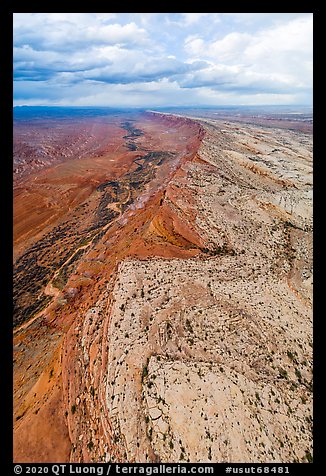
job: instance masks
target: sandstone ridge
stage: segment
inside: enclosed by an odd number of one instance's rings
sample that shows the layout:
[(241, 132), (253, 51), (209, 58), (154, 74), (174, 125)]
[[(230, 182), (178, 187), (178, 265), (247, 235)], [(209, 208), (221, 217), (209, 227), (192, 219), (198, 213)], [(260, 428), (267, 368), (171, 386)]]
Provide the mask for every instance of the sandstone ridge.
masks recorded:
[[(51, 299), (33, 318), (20, 324), (15, 333), (16, 364), (15, 461), (90, 462), (293, 462), (310, 461), (312, 453), (312, 336), (311, 313), (312, 287), (312, 166), (311, 135), (301, 132), (271, 129), (267, 137), (259, 125), (149, 113), (133, 127), (145, 132), (134, 140), (138, 151), (127, 152), (129, 164), (123, 174), (101, 182), (84, 203), (87, 211), (102, 210), (102, 220), (87, 242), (81, 243), (59, 267), (44, 289)], [(157, 129), (178, 138), (178, 146), (172, 150), (172, 139), (164, 150), (158, 142)], [(27, 349), (33, 344), (33, 357)]]

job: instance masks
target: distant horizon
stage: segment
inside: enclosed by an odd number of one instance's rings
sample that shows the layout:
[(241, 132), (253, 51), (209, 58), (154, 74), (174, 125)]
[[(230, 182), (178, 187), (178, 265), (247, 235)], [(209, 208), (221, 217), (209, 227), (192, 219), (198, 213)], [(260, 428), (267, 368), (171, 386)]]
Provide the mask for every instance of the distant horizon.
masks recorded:
[(213, 106), (207, 105), (195, 105), (173, 106), (166, 105), (166, 106), (121, 106), (82, 105), (33, 105), (22, 104), (20, 105), (13, 105), (13, 108), (64, 108), (87, 109), (116, 109), (114, 110), (122, 109), (147, 109), (145, 110), (154, 109), (213, 109), (242, 108), (304, 108), (313, 109), (313, 105), (299, 104), (258, 104), (260, 105), (250, 104), (245, 105), (243, 104), (236, 104), (214, 105)]

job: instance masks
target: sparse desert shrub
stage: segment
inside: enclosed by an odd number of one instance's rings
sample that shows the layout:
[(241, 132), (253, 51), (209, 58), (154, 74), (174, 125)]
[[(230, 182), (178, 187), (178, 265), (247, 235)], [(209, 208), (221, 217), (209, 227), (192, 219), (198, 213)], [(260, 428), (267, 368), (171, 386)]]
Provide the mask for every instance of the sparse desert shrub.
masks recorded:
[(302, 379), (302, 376), (300, 371), (299, 369), (295, 369), (295, 374), (299, 381), (299, 383)]
[(306, 450), (305, 452), (307, 461), (310, 463), (314, 462), (313, 461), (313, 458), (309, 450)]
[(211, 446), (210, 448), (209, 446), (208, 455), (208, 459), (211, 460), (212, 460)]
[(148, 366), (146, 363), (143, 367), (142, 374), (142, 382), (148, 375)]
[(87, 445), (88, 448), (91, 452), (93, 448), (94, 446), (94, 442), (93, 444), (92, 440), (90, 440)]
[(287, 371), (284, 369), (280, 367), (279, 368), (279, 374), (281, 378), (283, 378), (287, 379), (288, 377)]
[(293, 361), (295, 358), (294, 354), (292, 352), (288, 351), (287, 350), (287, 355), (289, 359)]
[(192, 327), (189, 319), (186, 319), (186, 326), (187, 330), (191, 333), (193, 333), (193, 329)]

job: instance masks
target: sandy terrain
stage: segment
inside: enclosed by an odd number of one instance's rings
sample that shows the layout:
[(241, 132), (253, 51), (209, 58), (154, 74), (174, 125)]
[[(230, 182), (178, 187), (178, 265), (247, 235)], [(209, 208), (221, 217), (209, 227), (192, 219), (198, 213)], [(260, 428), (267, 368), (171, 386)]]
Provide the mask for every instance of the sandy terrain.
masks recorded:
[[(37, 319), (15, 332), (15, 461), (53, 461), (53, 447), (56, 441), (55, 461), (204, 462), (278, 462), (311, 461), (312, 450), (312, 137), (306, 132), (203, 118), (194, 121), (166, 115), (151, 114), (134, 126), (144, 131), (136, 140), (142, 157), (135, 160), (135, 152), (130, 150), (129, 166), (120, 176), (96, 186), (84, 201), (85, 223), (109, 205), (110, 218), (98, 222), (97, 233), (74, 246), (67, 240), (68, 257), (62, 256), (42, 285), (50, 299)], [(25, 319), (17, 318), (18, 324), (33, 318), (33, 311)], [(65, 219), (71, 228), (81, 217), (77, 214), (76, 221)]]

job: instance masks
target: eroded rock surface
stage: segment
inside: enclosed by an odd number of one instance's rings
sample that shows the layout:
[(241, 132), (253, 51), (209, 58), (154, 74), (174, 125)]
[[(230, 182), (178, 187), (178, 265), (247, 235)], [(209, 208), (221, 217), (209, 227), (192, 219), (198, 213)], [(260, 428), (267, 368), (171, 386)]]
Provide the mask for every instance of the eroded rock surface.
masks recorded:
[[(279, 462), (310, 461), (312, 453), (312, 156), (311, 135), (303, 132), (207, 119), (186, 120), (165, 115), (159, 119), (165, 132), (180, 122), (185, 129), (196, 123), (198, 138), (177, 157), (168, 155), (163, 165), (150, 159), (155, 171), (139, 194), (122, 196), (127, 206), (116, 205), (117, 220), (80, 256), (53, 302), (39, 318), (52, 330), (52, 345), (57, 332), (61, 350), (49, 352), (56, 365), (46, 360), (48, 381), (55, 381), (52, 387), (40, 376), (33, 385), (39, 385), (49, 406), (56, 404), (61, 419), (58, 423), (68, 435), (62, 444), (62, 462), (70, 445), (69, 461), (188, 462)], [(24, 434), (24, 427), (31, 419), (42, 427), (42, 413), (34, 410), (40, 405), (33, 388), (27, 381), (28, 397), (21, 391), (16, 433)], [(19, 349), (38, 326), (37, 320), (15, 337)], [(150, 121), (143, 129), (151, 141)], [(17, 449), (16, 460), (24, 453)], [(129, 125), (127, 140), (132, 132)]]

